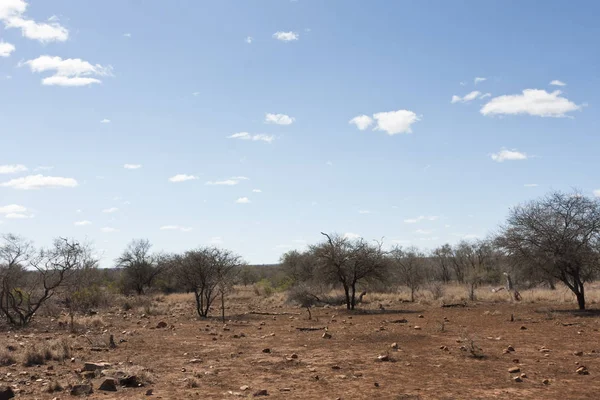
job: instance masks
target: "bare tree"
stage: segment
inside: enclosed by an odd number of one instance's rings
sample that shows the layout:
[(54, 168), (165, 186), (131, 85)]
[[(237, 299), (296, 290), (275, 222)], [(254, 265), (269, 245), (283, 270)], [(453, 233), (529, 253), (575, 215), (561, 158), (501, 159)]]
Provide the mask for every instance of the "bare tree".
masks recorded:
[(81, 267), (83, 251), (78, 242), (64, 238), (56, 239), (51, 248), (35, 253), (30, 243), (19, 237), (12, 235), (6, 235), (2, 238), (4, 242), (0, 249), (0, 254), (4, 264), (1, 269), (0, 276), (0, 310), (5, 316), (10, 324), (24, 326), (30, 322), (39, 308), (48, 300), (54, 296), (74, 272)]
[(182, 280), (188, 283), (195, 296), (197, 311), (200, 317), (204, 318), (208, 317), (211, 306), (216, 298), (220, 295), (221, 299), (222, 316), (224, 319), (224, 308), (225, 296), (227, 292), (233, 284), (236, 273), (243, 264), (241, 257), (227, 250), (212, 247), (188, 251), (184, 255), (177, 257), (177, 272)]
[(166, 270), (169, 265), (168, 263), (159, 263), (157, 257), (150, 252), (152, 246), (147, 239), (138, 239), (130, 242), (120, 257), (116, 261), (116, 267), (123, 268), (124, 284), (126, 290), (131, 288), (139, 295), (143, 295), (147, 289), (152, 287), (158, 276)]
[(344, 290), (347, 309), (354, 310), (356, 303), (356, 292), (357, 284), (363, 281), (383, 279), (387, 268), (387, 264), (380, 243), (372, 245), (361, 239), (353, 241), (336, 234), (331, 235), (322, 233), (327, 239), (324, 243), (310, 247), (319, 261), (322, 269), (324, 278), (340, 282)]
[(419, 290), (425, 279), (425, 273), (424, 269), (425, 265), (425, 255), (419, 251), (415, 246), (404, 250), (399, 246), (397, 246), (389, 253), (394, 271), (398, 276), (399, 280), (410, 289), (411, 297), (411, 302), (415, 302), (415, 293)]
[(531, 271), (540, 270), (549, 278), (553, 278), (562, 282), (575, 294), (579, 309), (584, 310), (586, 305), (585, 298), (585, 284), (596, 277), (600, 266), (600, 200), (587, 198), (576, 192), (571, 193), (553, 192), (544, 197), (510, 209), (508, 220), (495, 241), (519, 267)]
[(444, 283), (448, 283), (451, 279), (452, 258), (453, 255), (451, 246), (449, 244), (445, 244), (437, 248), (432, 251), (432, 256), (434, 264), (437, 274), (437, 278)]

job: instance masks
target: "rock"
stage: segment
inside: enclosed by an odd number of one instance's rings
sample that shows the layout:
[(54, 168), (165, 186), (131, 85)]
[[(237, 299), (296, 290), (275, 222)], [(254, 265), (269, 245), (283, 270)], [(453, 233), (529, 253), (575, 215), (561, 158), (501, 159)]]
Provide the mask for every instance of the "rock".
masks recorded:
[(336, 378), (341, 379), (347, 379), (348, 377), (349, 376), (345, 375), (341, 374), (343, 375), (336, 375)]
[(266, 348), (261, 351), (264, 353), (271, 353), (271, 349), (270, 348)]
[(514, 352), (515, 350), (516, 349), (512, 346), (510, 345), (505, 349), (508, 350), (510, 352)]
[(395, 342), (393, 343), (392, 343), (390, 347), (393, 349), (397, 350), (399, 347), (397, 343)]
[(73, 386), (70, 392), (71, 396), (77, 396), (88, 395), (92, 393), (93, 392), (92, 385), (90, 384), (78, 384)]
[(440, 345), (440, 349), (444, 351), (449, 351), (449, 348), (447, 346), (443, 345), (441, 347)]
[(542, 384), (547, 385), (551, 384), (550, 383), (549, 379), (543, 379), (542, 382)]
[(512, 378), (514, 382), (522, 382), (524, 381), (520, 378), (522, 377), (517, 376)]
[(508, 369), (508, 372), (511, 373), (516, 373), (520, 372), (520, 368), (518, 367), (512, 367)]
[(322, 338), (327, 339), (331, 339), (332, 337), (332, 335), (327, 332), (325, 332), (324, 334), (323, 332)]
[(589, 375), (589, 371), (588, 371), (587, 367), (583, 366), (581, 366), (576, 369), (576, 373), (582, 375)]
[(525, 326), (521, 326), (520, 329), (523, 330), (527, 330), (527, 327)]
[(549, 353), (551, 350), (544, 347), (539, 350), (542, 353)]
[(387, 355), (379, 355), (377, 358), (378, 361), (386, 362), (389, 361), (389, 356)]
[(127, 387), (134, 388), (138, 387), (143, 386), (142, 384), (135, 375), (129, 375), (119, 380), (119, 384), (122, 386)]
[(418, 315), (418, 318), (424, 318), (424, 315)]
[(414, 329), (416, 330), (420, 330), (423, 329), (419, 326), (414, 326)]
[(294, 354), (291, 354), (290, 358), (294, 359), (298, 359), (298, 355), (296, 353), (292, 353)]
[(98, 390), (107, 391), (117, 391), (116, 383), (114, 378), (106, 378), (99, 387)]
[(161, 321), (157, 324), (156, 328), (165, 328), (169, 325), (166, 322), (162, 321)]
[(248, 385), (244, 385), (240, 387), (241, 392), (242, 391), (245, 391), (249, 389), (249, 386)]
[(584, 352), (583, 354), (583, 351), (576, 351), (572, 354), (575, 356), (583, 356)]
[(521, 373), (520, 377), (523, 378), (523, 379), (528, 377), (525, 373)]
[(0, 387), (0, 400), (8, 400), (15, 397), (15, 394), (12, 388), (8, 386), (4, 386)]
[(108, 363), (97, 363), (85, 362), (82, 371), (92, 371), (108, 369), (112, 365)]
[(189, 362), (190, 363), (194, 364), (199, 363), (203, 362), (202, 361), (201, 359), (193, 358), (195, 359), (190, 359)]
[(263, 389), (258, 391), (253, 394), (254, 397), (264, 396), (268, 396), (269, 395), (267, 390), (265, 389)]

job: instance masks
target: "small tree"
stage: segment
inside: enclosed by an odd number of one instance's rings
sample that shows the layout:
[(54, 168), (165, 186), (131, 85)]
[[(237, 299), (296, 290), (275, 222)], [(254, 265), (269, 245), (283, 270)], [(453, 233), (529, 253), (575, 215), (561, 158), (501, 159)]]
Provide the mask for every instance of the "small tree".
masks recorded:
[(212, 247), (210, 248), (202, 248), (186, 252), (185, 254), (176, 258), (177, 270), (181, 280), (186, 282), (194, 293), (198, 315), (203, 318), (208, 317), (211, 306), (217, 297), (221, 296), (222, 315), (224, 319), (225, 296), (227, 292), (232, 286), (237, 272), (243, 263), (239, 256), (227, 250)]
[(399, 280), (410, 289), (411, 298), (411, 302), (415, 302), (415, 294), (421, 287), (425, 279), (425, 273), (424, 269), (425, 265), (425, 255), (419, 251), (415, 246), (404, 250), (397, 245), (390, 253), (393, 268), (398, 275)]
[(381, 243), (374, 245), (369, 244), (362, 239), (351, 241), (347, 238), (334, 234), (332, 235), (321, 233), (328, 239), (324, 242), (311, 248), (319, 262), (324, 278), (341, 283), (344, 291), (347, 310), (354, 310), (356, 303), (356, 285), (363, 281), (383, 279), (387, 268), (387, 264), (381, 249)]
[(16, 235), (6, 235), (2, 238), (4, 242), (0, 249), (0, 255), (5, 263), (0, 269), (0, 310), (5, 316), (10, 324), (24, 326), (30, 322), (39, 308), (48, 300), (54, 296), (74, 272), (81, 267), (84, 251), (78, 242), (64, 238), (56, 239), (51, 248), (35, 253), (30, 243)]
[(452, 257), (452, 249), (449, 244), (445, 244), (437, 248), (432, 251), (433, 264), (436, 272), (436, 278), (444, 283), (448, 283), (451, 279)]
[(138, 239), (130, 242), (120, 257), (116, 261), (116, 266), (123, 269), (124, 286), (125, 290), (133, 289), (139, 295), (143, 295), (145, 291), (153, 286), (158, 276), (166, 270), (170, 264), (157, 262), (158, 258), (150, 252), (152, 246), (147, 239)]
[(584, 310), (586, 305), (585, 296), (585, 284), (595, 278), (600, 268), (600, 200), (585, 197), (577, 192), (570, 193), (554, 192), (544, 197), (516, 207), (510, 210), (508, 219), (497, 238), (496, 243), (514, 262), (516, 266), (527, 271), (539, 270), (549, 278), (553, 278), (562, 282), (573, 292), (576, 297), (579, 309)]

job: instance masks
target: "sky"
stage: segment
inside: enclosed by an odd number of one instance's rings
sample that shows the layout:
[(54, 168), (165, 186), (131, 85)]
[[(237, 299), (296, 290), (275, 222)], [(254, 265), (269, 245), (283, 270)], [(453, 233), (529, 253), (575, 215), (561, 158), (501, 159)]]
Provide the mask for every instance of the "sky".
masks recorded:
[(60, 0), (0, 0), (0, 233), (18, 233), (45, 247), (56, 237), (70, 237), (93, 244), (103, 267), (110, 267), (131, 239), (148, 238), (156, 251), (176, 252), (203, 246), (217, 245), (237, 252), (249, 263), (275, 263), (284, 252), (321, 241), (321, 231), (427, 249), (449, 242), (487, 237), (504, 221), (511, 207), (554, 190), (579, 190), (585, 195), (600, 196), (599, 157), (600, 54), (598, 48), (600, 3), (593, 1), (570, 2), (467, 1), (267, 0), (256, 1)]

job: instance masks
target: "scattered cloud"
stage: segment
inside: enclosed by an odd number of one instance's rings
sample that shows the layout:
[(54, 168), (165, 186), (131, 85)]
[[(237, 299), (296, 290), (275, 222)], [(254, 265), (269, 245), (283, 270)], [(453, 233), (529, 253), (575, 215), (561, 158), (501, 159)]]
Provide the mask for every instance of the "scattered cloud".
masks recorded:
[(349, 232), (345, 232), (343, 236), (344, 238), (354, 240), (352, 239), (357, 239), (361, 238), (361, 235), (355, 233)]
[(80, 209), (78, 209), (74, 212), (78, 213), (82, 213), (82, 210)]
[(124, 33), (123, 36), (127, 38), (131, 38), (132, 36), (132, 34), (130, 33)]
[(249, 36), (248, 35), (245, 39), (245, 41), (247, 44), (251, 44), (253, 41), (253, 37)]
[(600, 197), (600, 189), (595, 190), (593, 192), (594, 196), (599, 197)]
[(262, 190), (260, 189), (253, 189), (252, 192), (255, 193), (262, 193)]
[(473, 91), (469, 93), (462, 97), (455, 95), (452, 96), (451, 103), (459, 103), (457, 102), (466, 103), (472, 101), (480, 97), (481, 93), (481, 92), (477, 91)]
[(276, 39), (285, 42), (295, 41), (299, 40), (299, 34), (296, 33), (291, 31), (289, 32), (277, 31), (279, 32), (274, 33), (273, 36)]
[(79, 186), (76, 180), (72, 178), (45, 176), (41, 175), (32, 175), (20, 178), (17, 178), (0, 184), (3, 187), (10, 187), (15, 189), (26, 190), (45, 188), (74, 187)]
[(538, 187), (539, 185), (535, 183), (532, 183), (528, 184), (524, 184), (524, 187)]
[(501, 115), (512, 115), (527, 114), (532, 116), (549, 117), (565, 117), (567, 113), (578, 110), (582, 107), (561, 96), (561, 91), (557, 90), (553, 92), (549, 93), (544, 90), (534, 89), (524, 89), (521, 94), (511, 95), (505, 95), (493, 98), (481, 108), (480, 113), (486, 116)]
[(66, 41), (69, 36), (69, 31), (57, 22), (58, 18), (54, 15), (47, 21), (50, 23), (39, 23), (33, 20), (29, 19), (24, 15), (28, 5), (26, 1), (22, 0), (5, 0), (0, 3), (0, 19), (4, 24), (6, 29), (14, 28), (21, 29), (22, 35), (27, 38), (45, 43), (56, 41)]
[(0, 40), (0, 57), (8, 57), (12, 54), (11, 53), (15, 51), (15, 46), (9, 43)]
[(28, 169), (25, 165), (19, 164), (15, 164), (11, 165), (0, 165), (0, 174), (11, 174), (28, 171)]
[(477, 85), (479, 83), (481, 83), (487, 80), (487, 78), (483, 77), (477, 77), (475, 78), (474, 79), (474, 84)]
[(110, 207), (112, 208), (108, 208), (101, 211), (104, 213), (114, 213), (118, 211), (119, 209), (115, 207)]
[(404, 222), (407, 223), (412, 223), (410, 224), (417, 223), (423, 221), (435, 221), (439, 219), (439, 217), (437, 216), (424, 216), (422, 215), (415, 218), (405, 219)]
[(566, 86), (566, 83), (563, 82), (559, 80), (552, 80), (550, 83), (550, 85), (557, 86)]
[(59, 86), (74, 87), (83, 86), (102, 82), (97, 77), (112, 76), (112, 66), (105, 67), (98, 64), (94, 65), (81, 59), (62, 59), (61, 57), (44, 55), (32, 60), (26, 61), (20, 65), (29, 65), (32, 72), (36, 73), (53, 71), (54, 75), (42, 79), (42, 84), (49, 86)]
[(265, 123), (281, 125), (288, 125), (292, 124), (295, 120), (296, 119), (285, 114), (278, 114), (266, 113), (265, 122)]
[(82, 221), (77, 221), (73, 224), (76, 226), (84, 226), (91, 225), (92, 223), (91, 221), (85, 220), (80, 220)]
[(183, 232), (188, 232), (192, 230), (194, 228), (175, 225), (168, 225), (160, 227), (160, 230), (175, 230)]
[(139, 169), (143, 166), (140, 164), (124, 164), (123, 168), (127, 169), (135, 170), (133, 169)]
[(493, 95), (490, 93), (486, 93), (482, 95), (478, 98), (482, 99), (491, 97)]
[(199, 178), (193, 175), (182, 174), (178, 174), (169, 178), (169, 181), (175, 183), (183, 182), (191, 180), (195, 180)]
[(523, 153), (513, 149), (513, 150), (503, 149), (497, 153), (491, 154), (491, 159), (497, 162), (519, 160), (526, 160), (528, 157), (526, 153)]
[(372, 211), (368, 210), (359, 210), (358, 213), (361, 214), (372, 214)]
[(223, 243), (223, 241), (222, 237), (216, 236), (215, 237), (211, 237), (208, 243), (215, 245), (219, 245)]
[(52, 166), (39, 166), (35, 168), (34, 171), (48, 171), (54, 169), (54, 167)]
[(333, 162), (331, 161), (326, 161), (326, 165), (331, 166), (333, 166)]
[(349, 121), (350, 124), (354, 124), (360, 130), (365, 130), (370, 127), (373, 123), (373, 119), (370, 117), (366, 115), (360, 115), (353, 118)]
[(433, 230), (429, 230), (419, 229), (414, 232), (420, 235), (428, 235), (434, 232)]
[(373, 116), (377, 123), (375, 130), (385, 131), (388, 135), (392, 135), (404, 133), (412, 133), (411, 126), (414, 123), (420, 121), (420, 119), (414, 112), (406, 110), (396, 110), (398, 111), (382, 112), (374, 114)]
[(5, 218), (10, 219), (27, 219), (34, 218), (34, 215), (29, 215), (18, 213), (10, 213), (5, 215)]
[(248, 180), (248, 178), (243, 176), (235, 176), (237, 177), (232, 177), (224, 180), (216, 181), (208, 181), (204, 184), (209, 185), (233, 186), (238, 184), (242, 181), (244, 180)]
[(0, 206), (0, 214), (6, 215), (10, 214), (27, 212), (27, 208), (23, 206), (15, 204), (11, 204), (4, 206)]
[(200, 95), (200, 92), (193, 92), (192, 95), (196, 97)]
[(117, 229), (110, 227), (103, 227), (102, 229), (101, 227), (101, 232), (106, 233), (111, 233), (118, 232), (118, 229)]
[(106, 118), (102, 120), (101, 119), (100, 123), (107, 124), (111, 122), (111, 121), (110, 119), (106, 119)]
[(237, 204), (247, 204), (252, 202), (246, 197), (240, 197), (242, 198), (238, 198), (236, 201)]
[(262, 134), (257, 134), (253, 135), (247, 132), (240, 132), (234, 134), (230, 136), (228, 136), (228, 138), (233, 139), (248, 140), (255, 141), (263, 141), (269, 143), (270, 143), (274, 140), (274, 136), (270, 135)]

